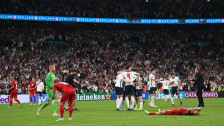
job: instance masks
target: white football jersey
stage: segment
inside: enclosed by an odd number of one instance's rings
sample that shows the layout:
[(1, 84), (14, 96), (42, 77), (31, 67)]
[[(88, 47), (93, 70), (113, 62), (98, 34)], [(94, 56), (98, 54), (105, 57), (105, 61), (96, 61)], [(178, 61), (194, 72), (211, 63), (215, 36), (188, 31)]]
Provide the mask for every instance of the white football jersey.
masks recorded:
[(179, 81), (180, 81), (178, 77), (175, 77), (174, 80), (171, 76), (170, 81), (171, 82), (175, 82), (173, 84), (179, 85)]
[(122, 78), (123, 80), (123, 75), (122, 74), (118, 74), (116, 78), (116, 82), (115, 87), (123, 87), (123, 83)]
[(155, 79), (155, 75), (151, 74), (149, 76), (149, 83), (150, 87), (157, 87), (155, 85), (155, 81), (152, 79)]
[(44, 86), (43, 82), (38, 81), (37, 84), (37, 91), (42, 92), (44, 88)]
[(167, 80), (165, 81), (161, 81), (162, 85), (163, 85), (163, 89), (168, 89), (169, 83), (169, 81)]
[(133, 85), (133, 81), (135, 80), (135, 76), (136, 72), (122, 72), (122, 74), (124, 78), (125, 79), (131, 82), (130, 84), (126, 82), (125, 83), (126, 87), (128, 85)]

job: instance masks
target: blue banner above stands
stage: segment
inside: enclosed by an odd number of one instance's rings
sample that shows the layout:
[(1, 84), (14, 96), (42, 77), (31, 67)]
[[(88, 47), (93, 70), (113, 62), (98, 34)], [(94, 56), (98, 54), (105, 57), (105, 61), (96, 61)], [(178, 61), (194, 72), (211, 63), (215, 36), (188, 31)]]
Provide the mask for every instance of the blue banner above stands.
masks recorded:
[(46, 21), (65, 22), (71, 22), (90, 23), (110, 23), (129, 24), (199, 24), (224, 23), (224, 18), (216, 19), (134, 19), (116, 18), (97, 18), (79, 17), (70, 17), (52, 16), (47, 16), (29, 15), (20, 15), (4, 14), (0, 14), (0, 19), (5, 20), (15, 20), (34, 21)]

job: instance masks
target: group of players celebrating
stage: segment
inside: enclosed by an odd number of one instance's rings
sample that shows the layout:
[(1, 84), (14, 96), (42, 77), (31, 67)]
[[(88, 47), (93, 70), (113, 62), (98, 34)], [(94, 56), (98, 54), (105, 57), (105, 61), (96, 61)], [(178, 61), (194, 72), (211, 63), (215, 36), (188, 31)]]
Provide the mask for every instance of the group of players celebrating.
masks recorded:
[[(124, 110), (123, 107), (123, 100), (125, 99), (128, 109), (128, 111), (139, 110), (144, 110), (143, 106), (144, 102), (142, 99), (142, 80), (141, 76), (143, 72), (141, 71), (135, 72), (137, 71), (132, 70), (132, 66), (128, 66), (123, 69), (120, 70), (117, 74), (115, 87), (115, 91), (117, 95), (116, 108), (117, 111), (121, 111)], [(180, 100), (180, 104), (182, 107), (182, 100), (179, 94), (178, 85), (179, 87), (180, 82), (179, 78), (175, 76), (175, 73), (171, 73), (171, 77), (168, 81), (168, 76), (163, 77), (165, 78), (157, 79), (155, 77), (156, 71), (155, 67), (151, 69), (151, 73), (149, 76), (149, 80), (147, 84), (147, 90), (149, 94), (149, 102), (150, 100), (150, 94), (152, 94), (151, 101), (149, 104), (152, 107), (158, 107), (154, 103), (158, 95), (157, 88), (157, 83), (162, 83), (164, 95), (165, 102), (169, 101), (168, 96), (169, 98), (169, 88), (171, 85), (171, 102), (173, 107), (174, 105), (174, 95), (176, 94), (179, 100)], [(166, 111), (162, 111), (157, 113), (151, 113), (146, 110), (145, 111), (146, 114), (151, 115), (199, 115), (200, 108), (196, 108), (192, 109), (178, 109)], [(137, 109), (138, 100), (140, 103), (140, 107), (138, 108)], [(135, 109), (134, 107), (135, 104)]]

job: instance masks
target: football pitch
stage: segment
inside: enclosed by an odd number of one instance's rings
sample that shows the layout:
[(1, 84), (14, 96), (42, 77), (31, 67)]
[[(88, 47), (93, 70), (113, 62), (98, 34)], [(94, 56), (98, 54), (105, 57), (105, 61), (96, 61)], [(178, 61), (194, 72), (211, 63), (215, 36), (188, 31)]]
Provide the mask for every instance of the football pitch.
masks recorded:
[[(77, 101), (77, 108), (81, 110), (73, 112), (73, 120), (69, 122), (68, 119), (68, 113), (66, 110), (64, 117), (64, 122), (55, 122), (59, 117), (52, 117), (53, 109), (53, 105), (48, 105), (45, 109), (41, 111), (40, 116), (36, 116), (37, 109), (41, 106), (37, 105), (23, 104), (23, 108), (19, 108), (19, 104), (14, 103), (12, 109), (8, 109), (9, 104), (0, 104), (0, 126), (144, 126), (148, 125), (155, 126), (192, 126), (196, 125), (205, 126), (219, 126), (223, 125), (224, 113), (224, 98), (208, 98), (204, 100), (205, 106), (200, 113), (200, 116), (178, 116), (156, 115), (147, 115), (142, 111), (116, 111), (116, 100), (98, 101)], [(148, 101), (145, 100), (144, 109), (148, 110), (151, 112), (157, 112), (159, 107), (161, 111), (162, 110), (166, 110), (184, 108), (191, 108), (196, 107), (198, 103), (197, 99), (183, 99), (183, 106), (180, 107), (179, 100), (175, 99), (175, 105), (171, 107), (171, 102), (166, 102), (162, 99), (160, 100), (156, 100), (155, 105), (160, 106), (157, 108), (153, 108), (148, 105)], [(58, 115), (59, 113), (59, 105), (58, 107)], [(125, 109), (127, 109), (126, 104), (125, 105)]]

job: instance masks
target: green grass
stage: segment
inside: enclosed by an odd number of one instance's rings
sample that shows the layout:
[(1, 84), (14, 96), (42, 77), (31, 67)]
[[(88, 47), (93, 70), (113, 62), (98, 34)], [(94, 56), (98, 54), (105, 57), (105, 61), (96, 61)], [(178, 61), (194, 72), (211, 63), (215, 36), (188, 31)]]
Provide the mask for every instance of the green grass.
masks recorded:
[[(196, 125), (203, 126), (214, 126), (223, 125), (224, 113), (224, 98), (218, 98), (214, 99), (204, 99), (205, 103), (205, 107), (202, 109), (200, 116), (178, 116), (156, 115), (147, 115), (142, 111), (115, 111), (115, 100), (107, 101), (77, 101), (77, 108), (81, 110), (73, 113), (73, 120), (70, 122), (67, 121), (68, 117), (68, 112), (66, 112), (64, 117), (65, 121), (61, 122), (55, 122), (59, 118), (52, 116), (53, 109), (52, 105), (48, 106), (42, 111), (40, 116), (36, 116), (36, 111), (39, 106), (33, 106), (29, 104), (23, 104), (23, 108), (19, 108), (19, 104), (13, 104), (13, 109), (8, 109), (9, 104), (0, 104), (0, 126), (147, 126), (145, 125), (156, 126), (164, 125), (167, 126), (192, 126)], [(164, 100), (158, 100), (154, 103), (162, 110), (176, 109), (183, 108), (190, 108), (195, 107), (198, 103), (197, 99), (183, 99), (183, 106), (181, 107), (178, 100), (176, 98), (175, 102), (175, 106), (171, 106), (171, 102), (164, 102)], [(149, 107), (147, 100), (144, 108), (152, 112), (158, 111), (158, 108), (153, 108)], [(58, 108), (58, 114), (59, 112), (59, 106)]]

